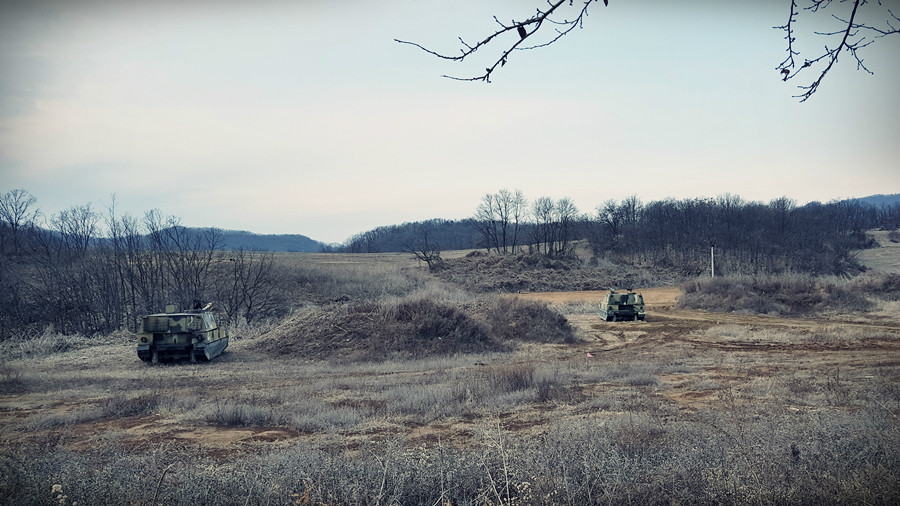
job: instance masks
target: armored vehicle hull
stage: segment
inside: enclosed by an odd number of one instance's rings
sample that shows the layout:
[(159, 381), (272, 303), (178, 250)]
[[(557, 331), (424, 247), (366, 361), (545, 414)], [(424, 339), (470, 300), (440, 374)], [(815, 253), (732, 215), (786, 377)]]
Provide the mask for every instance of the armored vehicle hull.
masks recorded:
[(208, 304), (204, 309), (189, 310), (178, 313), (174, 312), (174, 307), (170, 306), (166, 313), (154, 314), (143, 317), (137, 350), (138, 357), (145, 362), (154, 363), (171, 360), (208, 361), (219, 355), (228, 347), (228, 336), (218, 326)]
[(620, 293), (613, 290), (610, 291), (601, 302), (599, 311), (599, 315), (606, 321), (642, 321), (646, 318), (643, 298), (641, 294), (629, 290), (625, 293)]

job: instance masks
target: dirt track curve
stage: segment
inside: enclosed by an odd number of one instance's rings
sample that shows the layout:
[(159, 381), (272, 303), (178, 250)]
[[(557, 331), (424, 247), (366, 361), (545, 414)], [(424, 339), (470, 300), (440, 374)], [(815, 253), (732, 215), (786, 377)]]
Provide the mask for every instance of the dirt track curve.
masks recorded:
[[(634, 344), (646, 345), (653, 342), (674, 341), (723, 350), (786, 351), (802, 351), (870, 350), (875, 349), (900, 350), (900, 323), (885, 316), (861, 315), (845, 315), (824, 319), (798, 318), (732, 313), (716, 313), (675, 307), (682, 292), (676, 286), (636, 290), (643, 294), (647, 311), (647, 322), (604, 322), (594, 314), (567, 314), (566, 316), (582, 337), (601, 342), (603, 351)], [(577, 292), (534, 292), (514, 295), (523, 299), (540, 300), (559, 306), (564, 311), (567, 304), (597, 304), (606, 291), (581, 291)], [(724, 333), (731, 329), (735, 335), (723, 341), (720, 337), (704, 338), (702, 331), (715, 326), (726, 326)], [(810, 337), (802, 342), (781, 342), (777, 339), (779, 332)], [(855, 339), (841, 337), (853, 335)]]

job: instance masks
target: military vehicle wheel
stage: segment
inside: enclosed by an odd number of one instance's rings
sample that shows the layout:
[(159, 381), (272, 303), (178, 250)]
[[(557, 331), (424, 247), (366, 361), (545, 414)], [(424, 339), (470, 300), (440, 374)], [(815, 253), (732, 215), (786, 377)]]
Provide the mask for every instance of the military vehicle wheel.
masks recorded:
[(159, 360), (158, 351), (154, 348), (151, 352), (151, 363), (154, 364), (158, 364)]

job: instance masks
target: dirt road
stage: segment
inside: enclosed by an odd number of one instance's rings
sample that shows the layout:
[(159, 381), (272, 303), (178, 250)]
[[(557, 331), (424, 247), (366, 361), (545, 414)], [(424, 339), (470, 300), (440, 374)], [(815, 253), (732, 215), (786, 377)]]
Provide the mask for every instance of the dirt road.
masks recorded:
[[(721, 313), (675, 308), (678, 299), (683, 293), (678, 287), (658, 287), (635, 290), (643, 295), (646, 305), (648, 322), (657, 321), (683, 320), (698, 324), (717, 325), (738, 325), (750, 327), (777, 327), (804, 330), (814, 330), (842, 328), (847, 329), (867, 329), (881, 333), (900, 334), (900, 320), (879, 315), (847, 313), (842, 315), (830, 315), (826, 318), (788, 318), (766, 315), (751, 315), (736, 313)], [(607, 291), (575, 291), (573, 292), (539, 292), (511, 295), (530, 300), (541, 300), (557, 306), (568, 304), (597, 304)], [(598, 328), (592, 317), (580, 318), (576, 315), (567, 315), (572, 320), (582, 326), (586, 324), (593, 328)]]
[[(660, 346), (666, 344), (682, 343), (698, 349), (792, 353), (808, 358), (809, 354), (841, 352), (857, 352), (845, 357), (859, 363), (859, 353), (870, 355), (864, 361), (885, 365), (900, 365), (900, 322), (890, 317), (854, 314), (834, 315), (828, 318), (788, 318), (765, 315), (752, 315), (732, 313), (713, 313), (705, 311), (682, 309), (675, 306), (682, 293), (676, 286), (636, 290), (643, 294), (647, 308), (647, 320), (643, 322), (604, 322), (593, 312), (566, 315), (579, 337), (586, 342), (589, 349), (586, 353), (597, 353), (633, 347)], [(518, 294), (514, 296), (532, 300), (543, 300), (564, 310), (570, 304), (596, 304), (606, 291), (582, 291), (578, 292), (551, 292)], [(842, 360), (844, 356), (829, 356), (826, 362), (831, 363)]]
[[(550, 292), (537, 292), (517, 294), (513, 296), (529, 300), (542, 300), (555, 305), (574, 303), (598, 303), (608, 292), (604, 290), (596, 291)], [(645, 303), (648, 309), (657, 309), (671, 307), (675, 305), (682, 292), (678, 287), (658, 287), (636, 290), (644, 296)]]

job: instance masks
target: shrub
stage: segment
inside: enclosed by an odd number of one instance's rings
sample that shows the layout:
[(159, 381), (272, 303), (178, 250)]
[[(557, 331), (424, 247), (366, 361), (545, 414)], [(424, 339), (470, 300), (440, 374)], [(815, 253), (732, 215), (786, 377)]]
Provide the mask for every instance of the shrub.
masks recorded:
[(845, 282), (830, 281), (795, 274), (760, 278), (750, 277), (725, 277), (700, 279), (683, 284), (684, 295), (679, 299), (679, 305), (686, 308), (725, 312), (735, 312), (769, 314), (792, 316), (806, 315), (830, 311), (858, 311), (870, 308), (873, 304), (864, 297), (860, 290)]
[(503, 392), (507, 392), (526, 389), (534, 387), (535, 383), (534, 373), (536, 368), (530, 364), (512, 364), (492, 367), (487, 369), (482, 372), (490, 390), (498, 390)]
[(900, 274), (892, 273), (884, 275), (860, 277), (850, 283), (850, 288), (857, 291), (862, 291), (871, 294), (890, 300), (900, 300)]
[(0, 362), (0, 390), (8, 394), (20, 393), (26, 389), (26, 382), (22, 377), (21, 372), (17, 369)]
[(404, 300), (396, 306), (394, 317), (397, 323), (412, 325), (412, 331), (409, 335), (414, 336), (415, 340), (428, 340), (449, 338), (455, 340), (457, 344), (467, 347), (484, 339), (484, 328), (467, 315), (455, 307), (429, 299), (422, 298), (410, 300)]
[(485, 315), (485, 319), (490, 327), (492, 336), (509, 341), (543, 342), (554, 343), (574, 343), (574, 335), (572, 326), (564, 316), (550, 308), (545, 302), (524, 300), (517, 298), (502, 298), (495, 301), (488, 309)]
[(68, 335), (57, 332), (53, 326), (49, 325), (38, 336), (22, 335), (0, 342), (0, 357), (7, 359), (36, 358), (85, 348), (96, 345), (98, 341), (79, 334)]
[(226, 427), (259, 427), (277, 425), (283, 421), (273, 408), (268, 406), (261, 406), (251, 403), (232, 400), (216, 400), (214, 406), (210, 408), (205, 417), (207, 422)]

